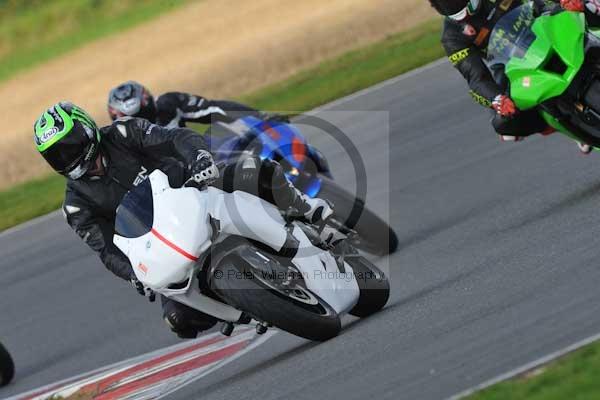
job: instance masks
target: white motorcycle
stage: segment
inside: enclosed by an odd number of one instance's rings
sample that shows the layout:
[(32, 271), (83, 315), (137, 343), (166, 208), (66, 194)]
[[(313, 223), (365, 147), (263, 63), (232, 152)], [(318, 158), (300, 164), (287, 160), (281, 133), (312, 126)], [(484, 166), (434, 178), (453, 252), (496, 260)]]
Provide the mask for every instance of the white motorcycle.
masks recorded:
[(299, 221), (288, 219), (273, 205), (253, 195), (239, 191), (228, 193), (213, 187), (207, 187), (201, 190), (193, 187), (171, 188), (164, 173), (157, 170), (124, 197), (117, 211), (114, 242), (128, 257), (139, 280), (157, 293), (213, 316), (223, 322), (221, 333), (231, 335), (235, 324), (248, 323), (255, 319), (257, 333), (264, 333), (270, 325), (311, 340), (323, 341), (336, 336), (341, 330), (340, 316), (346, 312), (363, 318), (382, 309), (389, 298), (389, 282), (384, 273), (358, 253), (347, 241), (328, 247), (322, 243), (316, 228)]

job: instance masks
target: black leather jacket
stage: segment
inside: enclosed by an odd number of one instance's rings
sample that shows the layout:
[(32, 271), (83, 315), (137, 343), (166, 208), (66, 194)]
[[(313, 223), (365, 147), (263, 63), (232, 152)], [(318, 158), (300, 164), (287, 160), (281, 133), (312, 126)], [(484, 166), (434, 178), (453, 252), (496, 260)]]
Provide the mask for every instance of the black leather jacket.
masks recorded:
[(184, 127), (186, 122), (196, 122), (207, 124), (218, 122), (232, 122), (244, 116), (251, 115), (260, 116), (260, 112), (254, 109), (236, 102), (219, 100), (209, 100), (200, 96), (177, 92), (168, 92), (158, 97), (156, 102), (157, 112), (157, 123), (162, 126), (170, 127)]
[(107, 162), (106, 174), (102, 176), (81, 178), (77, 180), (68, 180), (63, 210), (68, 223), (75, 231), (100, 257), (105, 266), (116, 275), (124, 279), (129, 279), (132, 271), (128, 259), (112, 242), (116, 209), (123, 197), (129, 189), (143, 181), (149, 173), (159, 168), (168, 174), (171, 185), (175, 187), (183, 185), (189, 174), (187, 168), (196, 157), (197, 151), (207, 149), (204, 139), (193, 131), (185, 128), (168, 129), (151, 123), (143, 119), (130, 118), (117, 120), (112, 124), (101, 129), (101, 153)]

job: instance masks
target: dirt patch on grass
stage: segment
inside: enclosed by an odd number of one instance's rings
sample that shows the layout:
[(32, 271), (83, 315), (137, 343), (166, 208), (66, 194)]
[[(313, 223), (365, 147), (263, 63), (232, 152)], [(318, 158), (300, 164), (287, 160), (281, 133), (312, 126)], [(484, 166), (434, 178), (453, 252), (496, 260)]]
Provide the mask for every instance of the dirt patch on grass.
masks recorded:
[(100, 125), (107, 123), (105, 104), (108, 89), (122, 81), (133, 78), (144, 83), (156, 94), (169, 90), (187, 91), (214, 98), (229, 98), (286, 78), (296, 72), (351, 49), (382, 39), (388, 35), (414, 26), (434, 15), (425, 0), (278, 0), (203, 0), (121, 34), (100, 40), (0, 84), (0, 96), (3, 100), (3, 112), (0, 116), (1, 135), (0, 150), (0, 189), (50, 171), (33, 148), (31, 127), (35, 118), (48, 106), (59, 100), (68, 99), (90, 111)]

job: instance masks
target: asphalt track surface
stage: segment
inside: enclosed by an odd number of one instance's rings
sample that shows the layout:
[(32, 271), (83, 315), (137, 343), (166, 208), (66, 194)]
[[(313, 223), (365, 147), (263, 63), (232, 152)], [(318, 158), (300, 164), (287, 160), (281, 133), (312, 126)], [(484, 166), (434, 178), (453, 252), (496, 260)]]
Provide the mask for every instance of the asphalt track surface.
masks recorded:
[[(387, 211), (400, 239), (399, 253), (377, 261), (391, 266), (392, 295), (387, 309), (367, 320), (347, 319), (344, 333), (325, 344), (314, 344), (280, 332), (259, 348), (217, 372), (168, 397), (175, 399), (365, 399), (443, 399), (600, 331), (600, 269), (598, 263), (600, 184), (600, 155), (581, 156), (573, 143), (561, 136), (531, 138), (522, 143), (500, 144), (488, 124), (489, 116), (469, 99), (463, 82), (447, 63), (437, 64), (332, 105), (333, 110), (389, 111), (390, 136), (378, 113), (339, 114), (336, 121), (357, 145), (367, 166), (370, 206), (384, 215)], [(1, 398), (177, 342), (160, 320), (159, 305), (147, 303), (123, 282), (112, 277), (66, 226), (57, 214), (31, 226), (0, 236), (0, 340), (12, 351), (18, 368), (15, 384), (0, 390)], [(341, 154), (323, 147), (341, 184), (352, 186), (352, 174), (344, 168)], [(322, 137), (312, 139), (319, 146), (324, 146)]]

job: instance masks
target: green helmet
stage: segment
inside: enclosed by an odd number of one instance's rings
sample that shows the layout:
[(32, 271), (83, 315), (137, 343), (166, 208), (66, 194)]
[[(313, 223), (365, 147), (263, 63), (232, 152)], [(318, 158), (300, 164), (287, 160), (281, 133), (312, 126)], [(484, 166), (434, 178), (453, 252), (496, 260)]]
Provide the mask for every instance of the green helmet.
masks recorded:
[(95, 161), (98, 154), (100, 139), (100, 132), (94, 120), (82, 109), (69, 102), (59, 102), (45, 111), (37, 120), (34, 125), (34, 139), (37, 149), (55, 171), (72, 179), (79, 179), (85, 174)]

